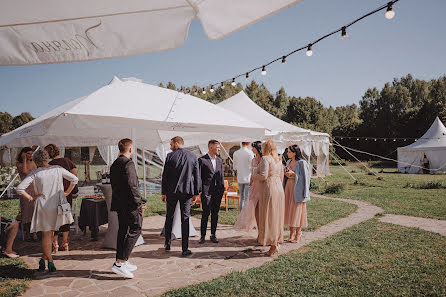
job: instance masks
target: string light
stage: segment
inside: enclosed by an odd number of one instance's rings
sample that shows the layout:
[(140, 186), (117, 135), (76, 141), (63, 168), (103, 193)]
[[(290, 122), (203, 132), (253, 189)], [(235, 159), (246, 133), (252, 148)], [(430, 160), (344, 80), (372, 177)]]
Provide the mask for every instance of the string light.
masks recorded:
[(194, 89), (194, 94), (197, 95), (198, 93), (197, 89)]
[(202, 90), (202, 94), (206, 94), (206, 91), (204, 87)]
[(312, 44), (309, 44), (307, 48), (306, 55), (308, 56), (312, 56), (313, 53), (312, 48)]
[(344, 27), (346, 26), (342, 27), (342, 39), (346, 39), (348, 36), (346, 31), (346, 27)]
[[(394, 17), (395, 13), (393, 9), (393, 5), (400, 0), (393, 0), (379, 7), (345, 25), (340, 28), (333, 31), (325, 35), (302, 47), (294, 49), (294, 50), (284, 55), (283, 54), (277, 58), (273, 60), (263, 64), (263, 66), (256, 67), (247, 72), (243, 72), (239, 75), (235, 75), (232, 79), (231, 85), (234, 86), (236, 85), (235, 80), (243, 76), (246, 76), (246, 73), (250, 73), (260, 69), (262, 69), (262, 75), (266, 75), (266, 67), (276, 62), (282, 61), (282, 64), (286, 64), (286, 58), (291, 55), (301, 51), (306, 50), (306, 55), (311, 57), (313, 53), (312, 46), (331, 36), (340, 32), (343, 39), (348, 37), (347, 28), (370, 16), (379, 12), (386, 9), (385, 18), (390, 19)], [(218, 83), (212, 84), (217, 85)]]
[(224, 82), (221, 82), (221, 88), (224, 89), (225, 85), (224, 86)]
[(212, 85), (210, 87), (210, 92), (213, 93), (214, 91), (214, 89)]
[(393, 10), (393, 2), (389, 2), (387, 5), (387, 9), (385, 15), (386, 19), (391, 19), (395, 16), (395, 12)]

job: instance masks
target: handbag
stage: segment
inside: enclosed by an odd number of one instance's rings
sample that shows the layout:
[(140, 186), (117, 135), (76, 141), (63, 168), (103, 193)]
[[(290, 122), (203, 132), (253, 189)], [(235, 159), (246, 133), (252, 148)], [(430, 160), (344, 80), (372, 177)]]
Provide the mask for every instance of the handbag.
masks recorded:
[(71, 213), (71, 206), (67, 201), (65, 196), (61, 196), (59, 200), (58, 211), (58, 215), (72, 214)]

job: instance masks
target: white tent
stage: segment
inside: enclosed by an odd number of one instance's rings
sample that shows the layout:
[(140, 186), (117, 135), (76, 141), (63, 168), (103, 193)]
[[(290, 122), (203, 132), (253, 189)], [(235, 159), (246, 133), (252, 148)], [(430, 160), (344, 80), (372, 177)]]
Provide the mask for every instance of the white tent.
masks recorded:
[(83, 0), (74, 1), (44, 0), (37, 1), (15, 0), (13, 1), (2, 1), (0, 13), (0, 65), (20, 65), (82, 61), (135, 55), (172, 49), (181, 46), (186, 40), (190, 23), (196, 18), (200, 19), (205, 32), (210, 39), (217, 40), (290, 6), (301, 0), (150, 0), (123, 1), (119, 0), (97, 0), (93, 1)]
[(446, 172), (446, 129), (445, 127), (438, 117), (436, 117), (435, 121), (423, 136), (415, 142), (405, 147), (399, 147), (397, 151), (398, 157), (398, 171), (405, 173), (422, 173), (422, 160), (425, 153), (429, 161), (431, 172)]
[(316, 156), (313, 166), (315, 167), (318, 176), (324, 176), (329, 174), (329, 134), (317, 132), (301, 128), (290, 124), (270, 114), (255, 103), (242, 91), (237, 94), (221, 102), (217, 105), (224, 108), (229, 111), (236, 113), (245, 118), (260, 125), (265, 128), (265, 138), (274, 140), (277, 144), (279, 153), (283, 153), (284, 149), (291, 144), (298, 144), (307, 158), (311, 161), (311, 155)]
[(195, 145), (208, 140), (210, 135), (223, 141), (231, 141), (241, 136), (263, 137), (265, 128), (234, 113), (195, 97), (171, 90), (134, 81), (123, 81), (115, 77), (112, 82), (89, 95), (67, 103), (28, 123), (0, 137), (0, 146), (15, 147), (53, 143), (63, 147), (72, 146), (99, 146), (116, 145), (118, 140), (125, 137), (132, 138), (142, 148), (155, 150), (163, 143), (168, 143), (171, 137), (178, 135), (189, 135), (193, 132), (191, 137), (185, 139), (186, 145)]

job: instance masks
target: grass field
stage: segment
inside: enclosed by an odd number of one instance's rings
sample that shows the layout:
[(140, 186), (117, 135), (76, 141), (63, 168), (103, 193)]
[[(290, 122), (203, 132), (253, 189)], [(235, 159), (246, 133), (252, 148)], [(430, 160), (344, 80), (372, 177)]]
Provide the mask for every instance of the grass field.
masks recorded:
[(282, 255), (271, 263), (243, 272), (233, 272), (226, 276), (207, 282), (167, 292), (164, 296), (263, 296), (267, 297), (274, 296), (446, 296), (446, 238), (434, 233), (379, 222), (373, 219), (347, 229), (324, 240), (315, 242), (297, 251)]
[(377, 175), (370, 175), (356, 165), (349, 165), (345, 168), (359, 181), (356, 185), (352, 178), (339, 166), (331, 166), (330, 168), (332, 175), (323, 179), (313, 179), (320, 189), (312, 191), (324, 194), (327, 185), (340, 184), (344, 184), (344, 190), (336, 194), (327, 194), (329, 196), (362, 200), (381, 207), (388, 213), (407, 215), (421, 217), (440, 219), (446, 220), (446, 188), (440, 189), (418, 189), (407, 186), (415, 186), (425, 185), (430, 182), (435, 183), (440, 183), (446, 187), (446, 174), (426, 175), (402, 174), (396, 173), (396, 168), (386, 168), (383, 173), (379, 173), (380, 169), (372, 169)]
[(32, 269), (28, 269), (22, 259), (18, 258), (19, 259), (0, 258), (0, 296), (5, 297), (12, 297), (17, 296), (24, 292), (27, 288), (34, 272)]
[[(355, 211), (357, 207), (354, 205), (348, 203), (318, 198), (312, 198), (312, 200), (307, 203), (308, 219), (308, 227), (305, 229), (311, 231), (336, 219), (344, 217)], [(165, 215), (166, 209), (166, 205), (161, 200), (161, 196), (156, 194), (147, 196), (148, 202), (145, 216), (158, 215)], [(236, 221), (240, 210), (230, 207), (227, 213), (223, 207), (219, 213), (219, 223), (233, 225)], [(202, 211), (198, 205), (193, 206), (191, 210), (191, 215), (197, 218), (201, 218)]]

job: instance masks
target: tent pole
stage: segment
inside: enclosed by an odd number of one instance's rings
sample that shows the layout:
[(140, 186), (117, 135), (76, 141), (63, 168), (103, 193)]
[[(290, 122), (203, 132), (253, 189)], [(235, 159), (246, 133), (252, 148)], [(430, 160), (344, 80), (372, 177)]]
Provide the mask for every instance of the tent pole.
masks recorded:
[(145, 153), (145, 149), (143, 149), (142, 152), (143, 169), (143, 177), (144, 185), (143, 183), (144, 192), (144, 196), (146, 199), (147, 194), (146, 177), (146, 170)]

